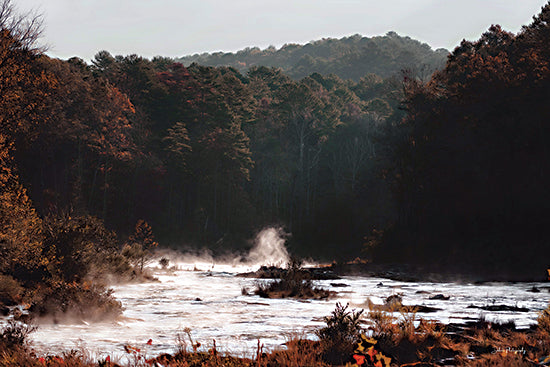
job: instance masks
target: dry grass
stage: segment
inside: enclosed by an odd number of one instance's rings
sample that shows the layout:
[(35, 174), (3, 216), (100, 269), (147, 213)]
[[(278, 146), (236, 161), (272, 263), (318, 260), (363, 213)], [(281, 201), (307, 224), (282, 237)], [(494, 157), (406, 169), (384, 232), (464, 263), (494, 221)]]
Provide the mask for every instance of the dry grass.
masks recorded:
[(300, 367), (304, 366), (319, 367), (323, 367), (330, 366), (323, 359), (320, 353), (321, 347), (320, 342), (299, 338), (294, 338), (286, 342), (286, 349), (275, 351), (265, 357), (265, 366), (277, 366)]
[[(33, 354), (26, 342), (26, 337), (31, 330), (27, 329), (21, 323), (14, 323), (0, 332), (0, 366), (59, 367), (143, 367), (159, 365), (167, 367), (271, 367), (280, 366), (297, 367), (301, 366), (322, 367), (346, 364), (361, 356), (368, 357), (368, 349), (361, 347), (360, 341), (372, 342), (376, 349), (376, 355), (391, 358), (392, 366), (422, 365), (435, 366), (447, 363), (459, 366), (504, 366), (519, 367), (535, 365), (547, 355), (550, 342), (550, 331), (547, 327), (550, 316), (548, 310), (542, 313), (537, 330), (517, 331), (513, 326), (496, 324), (482, 320), (460, 331), (449, 332), (446, 326), (434, 321), (419, 319), (413, 311), (397, 316), (387, 311), (371, 310), (366, 318), (369, 323), (369, 331), (373, 339), (360, 335), (359, 318), (361, 314), (339, 305), (331, 316), (326, 316), (327, 325), (319, 341), (309, 340), (297, 334), (289, 338), (284, 349), (265, 351), (259, 340), (257, 349), (251, 358), (243, 358), (220, 353), (217, 349), (215, 341), (212, 347), (206, 350), (193, 338), (189, 329), (184, 329), (178, 336), (177, 354), (165, 354), (150, 359), (138, 349), (127, 346), (127, 356), (125, 364), (118, 364), (107, 360), (95, 361), (84, 351), (66, 353), (60, 356), (37, 357)], [(326, 351), (339, 349), (338, 361), (329, 359)], [(372, 362), (366, 359), (365, 366)]]
[[(446, 326), (437, 322), (417, 318), (414, 308), (408, 310), (401, 308), (399, 316), (394, 312), (385, 311), (378, 307), (373, 308), (367, 315), (368, 328), (374, 338), (378, 341), (381, 351), (385, 354), (392, 357), (393, 361), (401, 365), (411, 365), (417, 363), (423, 363), (427, 365), (437, 365), (446, 361), (466, 366), (528, 366), (542, 356), (548, 355), (546, 349), (550, 342), (550, 333), (543, 326), (534, 332), (526, 331), (517, 331), (513, 324), (495, 324), (482, 320), (458, 333), (449, 333)], [(549, 312), (544, 312), (541, 316), (542, 325), (547, 321), (550, 316)]]
[(506, 355), (494, 354), (490, 354), (488, 355), (483, 355), (478, 359), (470, 361), (466, 361), (464, 365), (475, 367), (500, 367), (504, 366), (509, 367), (529, 367), (533, 366), (532, 362), (527, 361), (524, 357), (520, 355), (510, 354)]

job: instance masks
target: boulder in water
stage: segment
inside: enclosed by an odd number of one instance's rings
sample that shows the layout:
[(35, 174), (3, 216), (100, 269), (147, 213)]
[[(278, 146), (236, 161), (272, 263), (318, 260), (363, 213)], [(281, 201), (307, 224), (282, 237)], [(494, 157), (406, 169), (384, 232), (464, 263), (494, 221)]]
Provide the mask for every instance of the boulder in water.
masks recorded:
[(529, 309), (524, 307), (513, 306), (505, 305), (496, 305), (480, 306), (470, 305), (466, 308), (472, 308), (481, 309), (486, 311), (497, 312), (503, 311), (516, 312), (529, 312)]
[(449, 300), (450, 298), (450, 296), (446, 296), (442, 294), (437, 294), (428, 298), (431, 300)]

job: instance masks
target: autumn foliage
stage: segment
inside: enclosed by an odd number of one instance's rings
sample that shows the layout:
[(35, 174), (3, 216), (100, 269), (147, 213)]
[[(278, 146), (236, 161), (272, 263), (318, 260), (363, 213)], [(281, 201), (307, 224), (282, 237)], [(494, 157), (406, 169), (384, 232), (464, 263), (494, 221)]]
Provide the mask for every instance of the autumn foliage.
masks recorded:
[(546, 268), (549, 249), (545, 240), (549, 229), (547, 190), (550, 180), (546, 167), (550, 159), (547, 142), (550, 135), (549, 112), (545, 102), (550, 90), (550, 56), (546, 46), (550, 40), (549, 26), (550, 4), (515, 36), (494, 25), (475, 42), (463, 41), (450, 55), (445, 69), (435, 73), (428, 83), (406, 76), (406, 107), (408, 115), (399, 126), (400, 138), (394, 157), (393, 182), (399, 204), (400, 214), (393, 228), (386, 232), (385, 246), (379, 246), (378, 259), (410, 260), (427, 264), (438, 258), (439, 268), (486, 273), (540, 278)]
[[(206, 247), (216, 253), (247, 249), (255, 231), (266, 224), (281, 224), (294, 234), (288, 245), (299, 255), (344, 260), (361, 256), (367, 234), (376, 233), (376, 241), (367, 238), (371, 256), (375, 261), (414, 262), (440, 270), (472, 271), (494, 275), (505, 269), (507, 275), (534, 278), (546, 270), (548, 222), (549, 110), (545, 107), (549, 93), (550, 55), (548, 50), (550, 5), (516, 35), (493, 25), (478, 41), (464, 41), (449, 56), (446, 67), (428, 78), (417, 63), (399, 76), (365, 75), (355, 81), (315, 73), (296, 81), (277, 69), (254, 65), (244, 75), (232, 67), (185, 66), (168, 58), (145, 59), (136, 55), (114, 56), (100, 50), (90, 65), (77, 57), (65, 61), (46, 57), (35, 44), (37, 22), (6, 22), (13, 13), (0, 21), (0, 274), (13, 286), (5, 298), (36, 299), (57, 292), (88, 292), (84, 282), (101, 279), (103, 273), (116, 273), (128, 279), (139, 275), (157, 242), (177, 247)], [(76, 286), (58, 287), (59, 282)]]

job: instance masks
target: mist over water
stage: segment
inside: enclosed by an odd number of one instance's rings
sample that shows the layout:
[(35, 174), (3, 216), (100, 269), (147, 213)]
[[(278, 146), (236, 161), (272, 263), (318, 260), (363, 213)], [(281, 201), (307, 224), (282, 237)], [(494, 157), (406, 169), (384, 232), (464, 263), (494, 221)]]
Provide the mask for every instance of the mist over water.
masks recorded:
[[(547, 306), (550, 296), (544, 283), (499, 283), (479, 285), (454, 283), (404, 282), (385, 279), (354, 276), (347, 276), (338, 280), (339, 286), (334, 286), (332, 280), (317, 281), (316, 285), (336, 292), (335, 299), (326, 300), (265, 299), (254, 295), (242, 295), (242, 288), (254, 289), (257, 279), (236, 276), (247, 267), (205, 264), (210, 267), (199, 270), (196, 264), (178, 264), (178, 270), (164, 271), (157, 267), (149, 268), (159, 282), (113, 286), (114, 296), (123, 303), (124, 311), (123, 316), (114, 322), (99, 323), (51, 324), (41, 324), (36, 332), (31, 335), (33, 345), (39, 353), (60, 353), (83, 346), (86, 350), (98, 355), (125, 356), (123, 346), (127, 344), (140, 348), (146, 348), (148, 356), (175, 352), (177, 347), (176, 337), (185, 328), (191, 328), (193, 339), (203, 344), (204, 351), (211, 347), (215, 338), (218, 351), (253, 357), (258, 340), (269, 350), (283, 347), (289, 336), (299, 334), (309, 338), (315, 338), (315, 330), (325, 325), (323, 318), (333, 312), (336, 302), (349, 303), (352, 308), (365, 308), (367, 299), (381, 305), (386, 297), (397, 294), (402, 295), (405, 306), (422, 305), (438, 308), (436, 313), (418, 313), (418, 317), (436, 320), (446, 323), (474, 321), (483, 318), (488, 320), (513, 321), (521, 328), (535, 323), (539, 312)], [(528, 308), (530, 312), (492, 312), (469, 308), (469, 305), (483, 306), (491, 304), (515, 305)], [(451, 300), (430, 299), (430, 296), (441, 293), (450, 296)], [(535, 294), (530, 292), (533, 286), (546, 291)], [(151, 346), (145, 343), (150, 339), (154, 340)]]
[(252, 265), (270, 265), (282, 267), (285, 267), (290, 260), (290, 257), (285, 246), (286, 238), (288, 235), (280, 228), (275, 228), (271, 227), (263, 230), (256, 237), (255, 245), (250, 252), (246, 261), (247, 264)]
[(173, 251), (160, 250), (156, 259), (152, 263), (153, 267), (163, 257), (169, 259), (170, 265), (181, 270), (220, 270), (229, 268), (238, 271), (245, 271), (256, 270), (262, 266), (271, 266), (286, 267), (290, 260), (290, 256), (285, 246), (286, 240), (289, 236), (282, 228), (268, 227), (260, 231), (253, 240), (254, 245), (247, 254), (241, 255), (236, 254), (219, 257), (215, 257), (206, 250), (199, 253), (180, 253)]
[[(316, 285), (336, 292), (335, 299), (326, 300), (265, 299), (258, 296), (242, 294), (242, 289), (255, 289), (258, 279), (239, 277), (239, 273), (252, 270), (264, 265), (286, 266), (290, 257), (285, 247), (285, 240), (289, 235), (277, 228), (266, 228), (256, 235), (255, 244), (247, 255), (229, 256), (224, 259), (215, 259), (207, 252), (200, 254), (163, 253), (170, 261), (170, 266), (165, 270), (155, 262), (150, 263), (149, 270), (159, 281), (137, 284), (121, 284), (113, 287), (115, 297), (123, 303), (124, 315), (114, 322), (91, 324), (83, 322), (72, 324), (41, 324), (37, 332), (30, 335), (34, 345), (39, 353), (61, 353), (80, 345), (95, 355), (125, 357), (123, 345), (127, 344), (146, 349), (149, 356), (166, 352), (173, 353), (176, 349), (176, 336), (185, 328), (191, 328), (194, 340), (201, 342), (207, 351), (215, 339), (220, 351), (242, 355), (253, 356), (259, 339), (267, 349), (281, 348), (288, 337), (298, 333), (309, 338), (315, 338), (315, 330), (325, 325), (322, 318), (333, 312), (336, 301), (357, 308), (365, 308), (367, 299), (381, 305), (386, 297), (397, 294), (402, 296), (405, 305), (422, 305), (438, 308), (436, 312), (418, 315), (423, 318), (437, 320), (445, 323), (474, 321), (482, 317), (489, 320), (514, 321), (518, 327), (527, 327), (536, 322), (539, 312), (547, 306), (550, 296), (545, 283), (498, 283), (481, 285), (452, 283), (408, 282), (358, 276), (345, 276), (336, 283), (331, 280), (315, 281)], [(489, 304), (515, 305), (528, 308), (530, 312), (488, 312), (470, 308), (470, 305), (482, 306)], [(450, 301), (429, 298), (439, 292), (451, 297)], [(529, 291), (534, 287), (546, 290), (535, 295)], [(153, 339), (152, 345), (145, 344), (148, 339)]]

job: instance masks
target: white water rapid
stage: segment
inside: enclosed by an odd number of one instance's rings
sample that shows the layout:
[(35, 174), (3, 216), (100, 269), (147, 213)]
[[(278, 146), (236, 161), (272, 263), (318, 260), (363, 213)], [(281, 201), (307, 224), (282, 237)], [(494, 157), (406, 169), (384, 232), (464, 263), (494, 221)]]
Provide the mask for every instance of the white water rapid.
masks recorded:
[[(176, 349), (176, 337), (185, 328), (190, 328), (193, 339), (201, 343), (200, 350), (208, 350), (215, 339), (218, 350), (252, 358), (259, 340), (268, 349), (280, 347), (293, 334), (314, 338), (314, 331), (325, 324), (321, 318), (330, 314), (337, 301), (355, 308), (363, 308), (368, 297), (375, 303), (382, 304), (385, 298), (394, 294), (402, 295), (404, 304), (433, 306), (442, 310), (432, 313), (417, 313), (419, 317), (439, 320), (445, 323), (477, 320), (482, 316), (490, 320), (514, 320), (517, 326), (525, 327), (536, 322), (538, 312), (546, 307), (550, 299), (548, 285), (543, 283), (497, 283), (480, 285), (451, 283), (404, 282), (378, 278), (356, 277), (345, 277), (339, 280), (317, 281), (317, 285), (338, 292), (336, 299), (321, 301), (303, 301), (291, 299), (263, 299), (257, 296), (242, 295), (242, 288), (253, 289), (258, 280), (238, 277), (238, 273), (257, 269), (262, 262), (260, 258), (261, 247), (251, 252), (248, 262), (236, 264), (218, 264), (211, 261), (179, 261), (170, 272), (154, 267), (149, 268), (160, 282), (114, 286), (114, 295), (124, 306), (123, 318), (115, 322), (93, 324), (63, 325), (42, 324), (31, 336), (33, 345), (37, 352), (53, 353), (83, 348), (97, 357), (109, 355), (124, 358), (124, 345), (128, 344), (143, 349), (148, 357), (164, 352), (173, 353)], [(265, 236), (271, 241), (266, 264), (284, 263), (289, 259), (282, 240), (274, 229)], [(502, 304), (528, 308), (529, 312), (489, 312), (468, 308), (469, 305), (485, 306), (492, 304)], [(435, 294), (450, 296), (450, 300), (429, 300)], [(540, 289), (540, 293), (529, 292), (532, 287)], [(152, 345), (145, 344), (152, 338)]]

